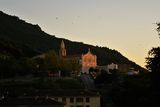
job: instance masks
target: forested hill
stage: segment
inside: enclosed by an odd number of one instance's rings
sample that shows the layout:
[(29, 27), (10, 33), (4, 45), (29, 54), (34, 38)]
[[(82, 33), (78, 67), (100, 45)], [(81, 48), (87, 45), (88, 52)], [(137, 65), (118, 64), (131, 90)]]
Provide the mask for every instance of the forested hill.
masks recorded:
[[(11, 54), (19, 53), (16, 55), (19, 55), (31, 57), (48, 51), (49, 50), (53, 49), (58, 53), (61, 40), (62, 40), (62, 38), (58, 38), (53, 35), (50, 35), (41, 30), (41, 29), (38, 25), (34, 25), (26, 22), (25, 21), (20, 19), (16, 16), (11, 16), (6, 14), (1, 11), (0, 12), (0, 46), (1, 52), (7, 52)], [(67, 53), (68, 54), (72, 55), (73, 54), (79, 54), (86, 53), (89, 47), (90, 49), (91, 47), (91, 51), (95, 54), (97, 55), (99, 65), (104, 65), (108, 64), (112, 62), (120, 64), (127, 64), (132, 65), (132, 66), (137, 68), (141, 68), (140, 66), (129, 60), (120, 53), (118, 51), (110, 49), (106, 47), (102, 47), (94, 46), (80, 42), (75, 42), (68, 40), (64, 39), (65, 45), (66, 45)]]

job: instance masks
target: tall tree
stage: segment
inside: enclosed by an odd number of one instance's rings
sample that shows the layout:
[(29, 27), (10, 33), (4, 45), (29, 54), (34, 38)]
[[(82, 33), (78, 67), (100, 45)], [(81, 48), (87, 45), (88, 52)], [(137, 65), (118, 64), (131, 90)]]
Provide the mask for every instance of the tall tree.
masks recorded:
[[(159, 46), (157, 47), (153, 47), (148, 53), (148, 57), (146, 59), (146, 65), (147, 69), (151, 71), (151, 73), (152, 79), (151, 77), (152, 81), (152, 84), (155, 89), (159, 92), (160, 87), (159, 82), (160, 84), (160, 47)], [(157, 27), (158, 25), (157, 30), (160, 37), (160, 23), (157, 23)]]
[(51, 72), (57, 71), (60, 65), (59, 64), (59, 59), (55, 51), (52, 50), (50, 51), (45, 55), (45, 59), (48, 70), (53, 71)]
[[(146, 66), (148, 69), (149, 70), (153, 72), (158, 72), (160, 69), (160, 47), (158, 46), (159, 47), (155, 47), (151, 49), (148, 53), (148, 58), (147, 56), (146, 61), (147, 65)], [(158, 27), (157, 26), (157, 30), (160, 37), (160, 23), (156, 23)]]
[(160, 80), (160, 47), (155, 47), (157, 48), (153, 48), (148, 52), (148, 56), (146, 59), (147, 66), (146, 64), (147, 69), (151, 71), (151, 74), (152, 86), (154, 90), (154, 91), (159, 92), (160, 92), (159, 89), (160, 91), (160, 84), (159, 86)]
[(147, 69), (153, 72), (160, 72), (160, 47), (155, 47), (157, 48), (152, 48), (148, 53), (148, 58), (147, 56), (146, 60), (147, 66), (146, 64)]

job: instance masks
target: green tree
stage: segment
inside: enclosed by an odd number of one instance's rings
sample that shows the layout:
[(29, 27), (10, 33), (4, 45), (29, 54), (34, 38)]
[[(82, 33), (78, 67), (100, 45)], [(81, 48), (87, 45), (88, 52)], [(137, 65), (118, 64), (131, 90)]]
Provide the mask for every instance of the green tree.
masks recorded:
[(55, 72), (59, 69), (60, 65), (60, 64), (59, 60), (60, 62), (59, 58), (55, 52), (55, 51), (52, 50), (50, 51), (45, 55), (45, 60), (44, 58), (46, 66), (46, 67), (49, 71), (54, 72)]
[(72, 66), (70, 62), (67, 60), (62, 58), (60, 61), (60, 68), (62, 76), (69, 76), (72, 70)]
[(81, 66), (77, 60), (74, 59), (70, 61), (71, 66), (71, 70), (75, 73), (77, 74), (80, 70), (81, 68)]

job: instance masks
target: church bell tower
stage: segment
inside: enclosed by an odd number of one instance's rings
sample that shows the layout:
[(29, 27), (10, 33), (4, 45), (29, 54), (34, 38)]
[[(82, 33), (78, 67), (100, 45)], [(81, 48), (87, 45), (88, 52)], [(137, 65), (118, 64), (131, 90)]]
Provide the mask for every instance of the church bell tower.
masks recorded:
[(60, 57), (66, 57), (66, 51), (64, 41), (62, 39), (60, 46), (60, 48), (59, 53)]

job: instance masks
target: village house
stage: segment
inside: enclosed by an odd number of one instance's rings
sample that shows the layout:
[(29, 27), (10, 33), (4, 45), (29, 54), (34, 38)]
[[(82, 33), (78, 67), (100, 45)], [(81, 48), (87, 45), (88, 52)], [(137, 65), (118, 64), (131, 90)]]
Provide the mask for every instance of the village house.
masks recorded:
[(57, 101), (59, 102), (66, 103), (66, 106), (69, 107), (100, 107), (100, 94), (97, 92), (83, 91), (71, 90), (73, 91), (70, 91), (66, 92), (68, 91), (62, 92), (57, 92), (57, 94), (52, 94), (51, 97), (52, 98)]
[(43, 90), (29, 94), (27, 94), (24, 96), (21, 97), (28, 98), (40, 98), (45, 97), (47, 98), (66, 105), (64, 106), (66, 107), (100, 107), (100, 96), (99, 92), (95, 91), (83, 90), (84, 89), (80, 90), (76, 89), (75, 91), (75, 89), (65, 90), (61, 89), (63, 90)]

